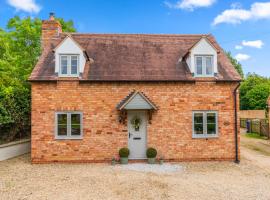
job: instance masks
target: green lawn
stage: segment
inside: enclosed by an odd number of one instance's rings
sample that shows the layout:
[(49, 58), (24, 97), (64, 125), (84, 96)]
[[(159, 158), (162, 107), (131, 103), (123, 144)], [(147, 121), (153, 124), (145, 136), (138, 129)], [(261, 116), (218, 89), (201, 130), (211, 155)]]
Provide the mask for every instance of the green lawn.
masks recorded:
[(267, 137), (263, 136), (259, 135), (261, 134), (255, 133), (246, 133), (245, 136), (249, 138), (263, 139), (267, 139)]

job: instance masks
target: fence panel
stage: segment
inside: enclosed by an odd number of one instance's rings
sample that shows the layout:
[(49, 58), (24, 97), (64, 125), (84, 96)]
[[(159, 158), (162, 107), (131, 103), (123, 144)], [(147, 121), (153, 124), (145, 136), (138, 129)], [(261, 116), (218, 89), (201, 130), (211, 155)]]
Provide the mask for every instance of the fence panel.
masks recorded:
[(252, 133), (257, 133), (261, 135), (262, 136), (266, 136), (268, 139), (270, 136), (269, 123), (268, 119), (255, 119), (241, 118), (240, 121), (240, 127), (242, 128), (246, 128), (246, 124), (248, 119), (250, 122), (250, 128)]

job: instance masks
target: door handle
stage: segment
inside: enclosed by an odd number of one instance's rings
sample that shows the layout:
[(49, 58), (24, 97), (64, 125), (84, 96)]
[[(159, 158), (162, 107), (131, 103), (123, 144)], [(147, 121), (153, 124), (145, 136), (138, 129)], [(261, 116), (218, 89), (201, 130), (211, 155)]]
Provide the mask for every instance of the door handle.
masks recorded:
[(129, 138), (130, 138), (132, 134), (129, 132)]

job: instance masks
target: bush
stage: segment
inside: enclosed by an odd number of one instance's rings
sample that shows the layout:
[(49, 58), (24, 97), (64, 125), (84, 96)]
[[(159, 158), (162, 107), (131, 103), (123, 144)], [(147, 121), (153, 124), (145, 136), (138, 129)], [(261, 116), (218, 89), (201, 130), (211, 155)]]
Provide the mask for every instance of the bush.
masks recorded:
[(155, 158), (157, 155), (157, 150), (154, 148), (148, 148), (146, 154), (148, 159), (149, 158)]
[(127, 158), (129, 155), (129, 149), (125, 147), (126, 148), (121, 148), (119, 151), (119, 156), (122, 158)]

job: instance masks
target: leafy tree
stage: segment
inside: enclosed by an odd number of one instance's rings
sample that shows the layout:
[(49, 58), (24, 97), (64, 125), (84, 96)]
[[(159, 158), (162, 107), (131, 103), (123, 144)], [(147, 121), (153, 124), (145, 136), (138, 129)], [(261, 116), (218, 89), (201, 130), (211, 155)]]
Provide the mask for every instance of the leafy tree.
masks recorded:
[[(15, 16), (8, 21), (6, 30), (0, 29), (0, 134), (0, 139), (8, 141), (12, 140), (22, 134), (29, 132), (30, 118), (30, 86), (27, 80), (41, 53), (41, 27), (42, 23), (40, 19), (36, 18), (33, 19), (29, 17), (23, 19), (17, 16)], [(62, 28), (64, 32), (74, 32), (76, 31), (71, 20), (67, 21), (61, 18), (59, 18)]]
[(240, 108), (243, 110), (266, 109), (266, 103), (267, 99), (270, 94), (270, 79), (256, 74), (248, 74), (246, 79), (242, 82), (240, 89)]
[(236, 59), (232, 57), (231, 52), (226, 52), (227, 57), (229, 58), (232, 64), (235, 68), (241, 77), (244, 78), (244, 74), (243, 71), (242, 66)]

